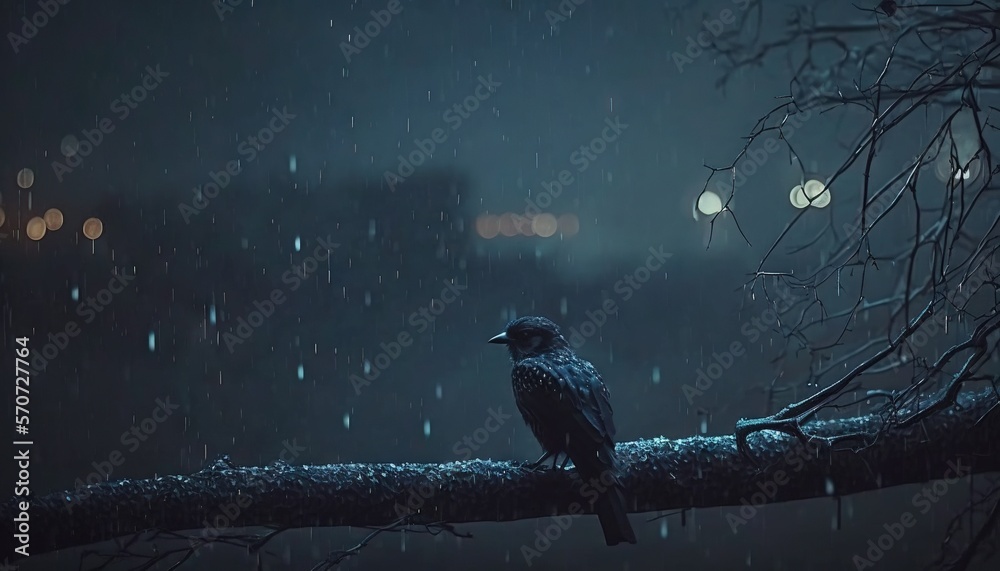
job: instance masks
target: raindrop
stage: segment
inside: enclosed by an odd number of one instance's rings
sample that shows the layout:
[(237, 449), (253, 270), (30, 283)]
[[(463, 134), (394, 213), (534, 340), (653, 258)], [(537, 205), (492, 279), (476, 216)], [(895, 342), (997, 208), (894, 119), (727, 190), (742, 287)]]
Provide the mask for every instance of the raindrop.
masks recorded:
[(661, 372), (659, 366), (654, 366), (652, 373), (652, 380), (654, 384), (659, 384), (661, 377)]
[(365, 293), (364, 302), (366, 307), (370, 307), (371, 305), (371, 300), (372, 300), (370, 291), (366, 291)]
[(350, 415), (349, 413), (345, 413), (343, 417), (343, 422), (344, 428), (349, 430), (350, 426)]
[(435, 391), (435, 395), (438, 400), (442, 400), (443, 390), (442, 386), (439, 382), (436, 386)]
[(832, 496), (835, 492), (835, 487), (834, 483), (831, 478), (827, 477), (825, 484), (825, 490), (826, 494)]
[(299, 236), (296, 236), (295, 239), (294, 244), (294, 248), (296, 252), (300, 252), (301, 250), (301, 240)]
[(35, 178), (34, 173), (31, 168), (22, 168), (17, 175), (17, 183), (20, 188), (25, 189), (30, 188), (33, 184)]
[(563, 318), (567, 315), (568, 311), (568, 303), (566, 297), (562, 297), (560, 301), (560, 314)]
[(374, 219), (370, 219), (369, 223), (369, 227), (368, 234), (369, 240), (374, 240), (376, 233), (376, 224)]
[(430, 423), (429, 419), (425, 419), (423, 427), (425, 437), (429, 438), (431, 430)]
[(661, 521), (660, 530), (660, 535), (661, 539), (666, 539), (668, 536), (668, 526), (667, 519), (663, 518)]
[(291, 174), (295, 174), (297, 170), (297, 160), (295, 155), (291, 155), (289, 159), (289, 170)]
[(370, 374), (371, 370), (372, 370), (371, 361), (367, 359), (366, 358), (363, 364), (363, 370), (365, 374), (366, 375)]
[(151, 352), (155, 351), (156, 342), (155, 339), (155, 333), (156, 332), (150, 331), (148, 337), (148, 347)]
[(71, 299), (74, 301), (79, 301), (79, 290), (78, 286), (74, 286), (71, 290)]
[(708, 425), (707, 418), (706, 416), (702, 416), (700, 420), (700, 430), (701, 434), (706, 434), (708, 429)]
[(297, 370), (297, 377), (300, 381), (304, 379), (304, 368), (303, 364), (299, 363)]
[(217, 321), (216, 307), (212, 304), (209, 309), (209, 320), (212, 325), (215, 325)]

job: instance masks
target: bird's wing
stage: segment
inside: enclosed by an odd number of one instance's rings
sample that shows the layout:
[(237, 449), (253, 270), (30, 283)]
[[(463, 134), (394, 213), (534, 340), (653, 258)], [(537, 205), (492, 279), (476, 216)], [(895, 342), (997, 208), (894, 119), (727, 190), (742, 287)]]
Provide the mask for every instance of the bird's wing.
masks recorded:
[[(528, 415), (540, 419), (548, 418), (572, 420), (561, 427), (571, 435), (582, 436), (596, 443), (611, 442), (616, 432), (614, 424), (609, 392), (596, 369), (587, 361), (580, 359), (564, 362), (553, 362), (549, 359), (537, 359), (533, 358), (522, 361), (515, 366), (515, 374), (548, 376), (554, 379), (559, 389), (557, 394), (534, 405), (526, 405)], [(536, 405), (541, 410), (533, 410)]]

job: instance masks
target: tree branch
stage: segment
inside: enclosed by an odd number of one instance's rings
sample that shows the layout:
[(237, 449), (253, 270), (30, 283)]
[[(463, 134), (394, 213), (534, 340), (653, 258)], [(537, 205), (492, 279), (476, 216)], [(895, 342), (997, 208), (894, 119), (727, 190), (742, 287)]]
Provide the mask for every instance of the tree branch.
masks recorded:
[[(517, 463), (481, 460), (443, 464), (340, 464), (320, 466), (292, 466), (282, 463), (264, 467), (235, 467), (225, 458), (192, 475), (109, 482), (32, 499), (30, 510), (32, 555), (153, 530), (175, 531), (221, 527), (267, 526), (280, 529), (331, 526), (385, 526), (409, 514), (410, 523), (509, 521), (572, 513), (593, 513), (579, 484), (569, 485), (575, 472), (532, 471)], [(738, 506), (763, 490), (762, 483), (776, 482), (771, 502), (844, 495), (940, 478), (953, 462), (975, 473), (1000, 471), (1000, 413), (996, 391), (960, 394), (954, 405), (914, 425), (886, 431), (880, 415), (810, 422), (802, 428), (819, 438), (862, 432), (881, 433), (876, 442), (860, 451), (803, 448), (796, 439), (774, 432), (755, 433), (747, 439), (753, 461), (739, 454), (734, 436), (695, 437), (678, 440), (660, 438), (618, 444), (623, 463), (623, 482), (635, 513), (677, 509)], [(4, 554), (13, 554), (15, 503), (12, 499), (0, 507)], [(223, 524), (216, 523), (220, 515), (229, 513)]]

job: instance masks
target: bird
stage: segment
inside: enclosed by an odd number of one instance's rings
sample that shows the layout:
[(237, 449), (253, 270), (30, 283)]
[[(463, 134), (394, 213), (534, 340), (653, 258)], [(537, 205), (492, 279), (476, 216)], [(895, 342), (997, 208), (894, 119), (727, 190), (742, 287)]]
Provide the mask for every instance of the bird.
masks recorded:
[(510, 321), (503, 332), (489, 339), (488, 343), (507, 345), (513, 364), (511, 376), (516, 406), (545, 453), (530, 467), (537, 470), (551, 457), (554, 470), (560, 455), (565, 456), (561, 469), (571, 461), (584, 481), (594, 487), (588, 495), (601, 524), (607, 545), (612, 546), (624, 542), (636, 544), (635, 534), (628, 520), (614, 440), (616, 431), (609, 391), (601, 376), (591, 363), (577, 355), (554, 322), (544, 317), (527, 316)]

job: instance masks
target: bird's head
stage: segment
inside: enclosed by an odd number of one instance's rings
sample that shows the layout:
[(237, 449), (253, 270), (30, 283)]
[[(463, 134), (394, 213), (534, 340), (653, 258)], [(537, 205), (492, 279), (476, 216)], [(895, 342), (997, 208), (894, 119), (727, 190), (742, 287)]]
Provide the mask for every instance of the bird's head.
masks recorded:
[(547, 318), (534, 316), (526, 316), (510, 322), (502, 333), (491, 338), (488, 343), (506, 344), (511, 356), (514, 361), (543, 354), (555, 350), (569, 348), (569, 344), (562, 335), (557, 325)]

